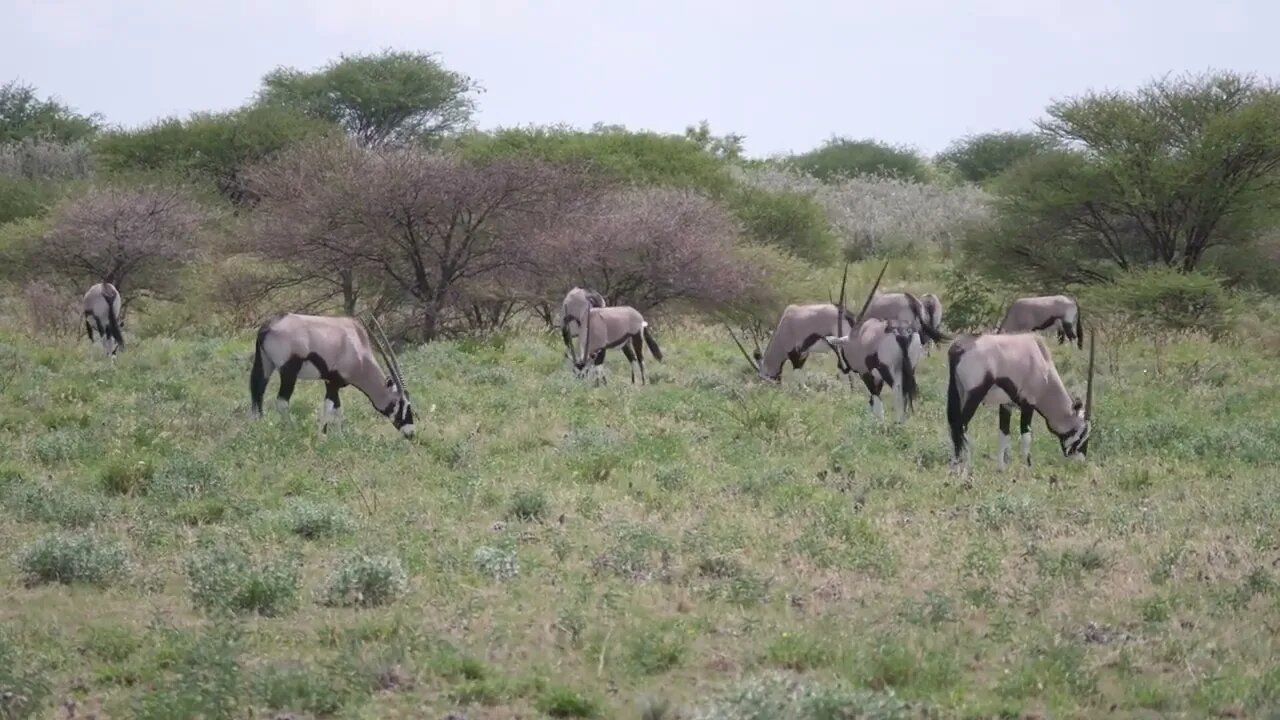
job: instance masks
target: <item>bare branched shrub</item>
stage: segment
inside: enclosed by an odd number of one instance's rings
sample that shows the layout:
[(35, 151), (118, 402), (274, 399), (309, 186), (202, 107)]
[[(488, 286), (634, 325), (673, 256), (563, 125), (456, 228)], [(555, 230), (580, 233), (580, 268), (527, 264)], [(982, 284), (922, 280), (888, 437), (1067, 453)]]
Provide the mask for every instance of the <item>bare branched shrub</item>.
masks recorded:
[(59, 290), (49, 283), (41, 280), (33, 280), (24, 285), (23, 296), (28, 314), (28, 330), (38, 336), (66, 337), (73, 336), (82, 330), (82, 312), (76, 299)]
[(86, 178), (92, 175), (94, 167), (91, 149), (86, 141), (78, 141), (66, 143), (34, 138), (27, 138), (20, 141), (0, 145), (0, 177), (23, 178), (31, 180), (62, 180)]
[(63, 278), (77, 288), (98, 281), (112, 282), (119, 290), (126, 304), (143, 290), (162, 293), (174, 286), (176, 270), (193, 256), (197, 245), (197, 235), (207, 216), (199, 206), (176, 190), (157, 188), (132, 189), (116, 188), (98, 188), (79, 198), (66, 202), (54, 211), (51, 228), (34, 254), (34, 270)]
[(680, 300), (703, 306), (727, 304), (763, 282), (759, 269), (734, 250), (738, 228), (729, 214), (711, 199), (691, 191), (669, 188), (636, 188), (607, 193), (589, 209), (550, 231), (540, 260), (550, 291), (562, 292), (575, 284), (600, 290), (612, 304), (631, 304), (643, 313), (670, 301)]
[(771, 168), (740, 171), (742, 180), (750, 185), (773, 191), (791, 191), (809, 195), (826, 211), (829, 220), (843, 240), (847, 254), (855, 258), (884, 253), (903, 254), (926, 248), (936, 248), (949, 255), (959, 237), (973, 224), (986, 222), (991, 216), (989, 197), (983, 190), (972, 186), (953, 187), (896, 179), (857, 177), (825, 183), (793, 170)]

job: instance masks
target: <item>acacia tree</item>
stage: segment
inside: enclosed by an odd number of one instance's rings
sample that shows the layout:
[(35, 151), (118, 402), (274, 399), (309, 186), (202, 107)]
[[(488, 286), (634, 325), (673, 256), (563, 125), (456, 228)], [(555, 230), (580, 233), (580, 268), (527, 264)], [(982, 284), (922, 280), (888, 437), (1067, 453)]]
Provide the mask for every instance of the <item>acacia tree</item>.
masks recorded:
[(341, 295), (344, 313), (354, 316), (364, 283), (357, 273), (361, 265), (357, 245), (365, 240), (362, 222), (353, 210), (352, 199), (363, 195), (357, 186), (366, 174), (369, 154), (349, 142), (323, 140), (303, 143), (251, 168), (246, 175), (246, 189), (259, 200), (240, 249), (250, 250), (276, 263), (276, 270), (263, 278), (255, 292), (265, 294), (287, 288), (307, 287), (318, 290), (307, 304), (314, 305)]
[(551, 229), (539, 262), (548, 292), (563, 291), (574, 284), (595, 289), (605, 295), (611, 304), (628, 304), (644, 312), (676, 299), (708, 307), (728, 302), (762, 280), (751, 265), (743, 261), (734, 247), (738, 229), (731, 216), (711, 199), (691, 191), (669, 188), (633, 188), (606, 193), (588, 210)]
[(470, 164), (454, 155), (407, 149), (374, 153), (365, 165), (351, 206), (365, 240), (356, 247), (356, 259), (378, 270), (390, 285), (408, 300), (418, 319), (421, 340), (436, 339), (464, 287), (495, 278), (499, 272), (531, 267), (539, 251), (535, 239), (543, 236), (544, 229), (561, 221), (591, 199), (594, 186), (585, 174), (572, 169), (524, 159), (506, 159)]
[(341, 125), (360, 145), (372, 147), (435, 138), (466, 126), (475, 108), (473, 93), (481, 89), (471, 78), (448, 69), (430, 53), (385, 51), (368, 55), (344, 55), (317, 71), (307, 72), (291, 68), (278, 68), (265, 76), (259, 98), (265, 104), (279, 104), (294, 108), (312, 117)]
[(39, 138), (61, 142), (72, 142), (89, 138), (99, 129), (102, 117), (96, 114), (84, 115), (79, 113), (53, 98), (40, 99), (34, 87), (13, 81), (0, 85), (0, 144), (32, 138)]
[(164, 292), (174, 287), (175, 271), (194, 255), (197, 244), (197, 235), (207, 218), (205, 211), (177, 190), (158, 188), (131, 189), (108, 187), (93, 189), (82, 197), (64, 203), (54, 211), (50, 228), (32, 257), (35, 270), (58, 276), (79, 286), (86, 282), (109, 282), (116, 286), (125, 305), (143, 290)]
[(996, 177), (1021, 160), (1053, 148), (1055, 144), (1054, 140), (1044, 135), (1032, 132), (993, 132), (969, 136), (956, 141), (937, 156), (938, 163), (953, 168), (960, 177), (971, 182), (982, 183)]
[(1274, 84), (1231, 72), (1160, 79), (1132, 93), (1112, 92), (1093, 93), (1051, 105), (1040, 130), (1066, 147), (1060, 151), (1044, 153), (1016, 166), (997, 183), (999, 220), (994, 232), (980, 232), (966, 241), (966, 253), (984, 269), (1011, 279), (1089, 282), (1107, 279), (1114, 272), (1158, 264), (1187, 272), (1194, 270), (1211, 247), (1246, 244), (1267, 228), (1270, 208), (1280, 196), (1280, 92)]

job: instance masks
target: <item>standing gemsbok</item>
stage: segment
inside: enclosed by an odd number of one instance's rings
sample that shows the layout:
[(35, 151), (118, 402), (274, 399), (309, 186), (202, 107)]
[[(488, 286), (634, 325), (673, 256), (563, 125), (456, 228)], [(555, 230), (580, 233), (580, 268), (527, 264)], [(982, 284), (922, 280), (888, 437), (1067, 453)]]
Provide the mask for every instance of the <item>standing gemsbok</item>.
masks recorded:
[(82, 303), (87, 334), (91, 344), (94, 340), (94, 332), (97, 331), (102, 347), (113, 359), (119, 349), (123, 349), (124, 343), (121, 327), (121, 297), (115, 286), (107, 282), (101, 282), (90, 287), (83, 297)]
[(1077, 343), (1078, 348), (1083, 349), (1083, 332), (1078, 302), (1074, 298), (1064, 295), (1055, 295), (1018, 298), (1012, 302), (996, 331), (998, 333), (1036, 332), (1056, 326), (1059, 344), (1069, 339)]
[(574, 360), (573, 343), (571, 339), (579, 337), (581, 326), (581, 320), (589, 309), (606, 307), (607, 303), (605, 299), (599, 292), (574, 286), (566, 295), (562, 303), (561, 329), (567, 357), (572, 365)]
[[(269, 378), (278, 369), (281, 377), (276, 406), (285, 414), (297, 379), (321, 379), (327, 385), (320, 423), (322, 432), (326, 431), (329, 422), (342, 420), (339, 390), (351, 384), (366, 395), (375, 409), (388, 418), (405, 437), (413, 436), (414, 422), (410, 400), (396, 356), (376, 320), (381, 343), (373, 340), (364, 324), (352, 317), (317, 316), (289, 313), (274, 317), (261, 326), (256, 339), (250, 383), (252, 413), (262, 415), (262, 401)], [(375, 347), (389, 367), (389, 374), (385, 374), (374, 357)]]
[(587, 361), (593, 362), (590, 371), (597, 383), (604, 381), (603, 363), (606, 350), (619, 347), (631, 365), (631, 377), (634, 384), (638, 364), (642, 384), (647, 384), (643, 356), (643, 345), (647, 345), (654, 358), (662, 361), (662, 352), (642, 315), (631, 306), (615, 306), (611, 307), (589, 308), (579, 321), (583, 329), (579, 339), (580, 352), (574, 355), (574, 372), (581, 375), (587, 372)]
[(763, 353), (757, 347), (753, 359), (730, 329), (730, 336), (761, 379), (779, 381), (784, 363), (789, 360), (795, 369), (801, 369), (810, 353), (832, 351), (836, 356), (838, 370), (845, 375), (858, 374), (870, 394), (869, 404), (873, 416), (880, 419), (884, 414), (880, 396), (885, 384), (894, 392), (896, 420), (903, 421), (917, 394), (914, 370), (922, 352), (918, 333), (914, 328), (897, 326), (880, 319), (865, 318), (865, 313), (887, 268), (887, 261), (859, 313), (853, 316), (844, 306), (848, 265), (842, 284), (839, 304), (790, 305), (785, 310)]
[(926, 294), (919, 297), (907, 292), (893, 292), (876, 295), (868, 306), (864, 317), (868, 319), (878, 319), (904, 327), (909, 327), (920, 332), (922, 345), (926, 346), (945, 342), (945, 337), (941, 332), (942, 306), (936, 295)]
[(1036, 333), (966, 335), (956, 339), (948, 351), (949, 369), (947, 416), (953, 447), (953, 466), (963, 465), (967, 447), (966, 428), (980, 404), (995, 405), (999, 408), (1000, 438), (997, 466), (1002, 470), (1008, 461), (1011, 414), (1015, 406), (1020, 409), (1021, 455), (1028, 466), (1031, 462), (1031, 422), (1035, 412), (1043, 417), (1049, 430), (1058, 437), (1064, 457), (1077, 460), (1087, 455), (1091, 426), (1094, 367), (1094, 346), (1091, 332), (1086, 400), (1083, 404), (1068, 393), (1060, 377), (1044, 339)]

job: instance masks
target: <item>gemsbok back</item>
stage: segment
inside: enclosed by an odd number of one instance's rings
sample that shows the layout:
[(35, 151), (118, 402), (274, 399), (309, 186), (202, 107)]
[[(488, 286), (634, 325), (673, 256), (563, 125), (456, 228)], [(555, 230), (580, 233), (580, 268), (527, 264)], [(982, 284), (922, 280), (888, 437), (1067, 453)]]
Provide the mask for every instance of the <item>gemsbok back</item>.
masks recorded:
[[(615, 306), (611, 307), (589, 308), (580, 321), (584, 329), (580, 337), (580, 352), (574, 355), (574, 371), (580, 376), (588, 372), (599, 382), (608, 383), (604, 376), (603, 365), (606, 350), (619, 347), (631, 365), (631, 380), (635, 382), (637, 364), (640, 372), (641, 384), (647, 384), (643, 355), (643, 345), (647, 345), (654, 358), (661, 361), (662, 353), (647, 323), (639, 312), (630, 306)], [(589, 361), (593, 364), (588, 371), (587, 365)]]
[(847, 376), (855, 374), (861, 378), (870, 395), (869, 403), (872, 414), (878, 419), (883, 417), (883, 406), (880, 396), (885, 384), (894, 392), (896, 420), (903, 422), (917, 395), (914, 369), (922, 353), (918, 332), (910, 327), (898, 326), (879, 319), (863, 318), (887, 267), (887, 261), (859, 313), (853, 316), (844, 306), (848, 267), (846, 263), (839, 304), (789, 305), (784, 311), (763, 353), (756, 347), (754, 360), (730, 328), (729, 333), (740, 351), (760, 378), (777, 382), (787, 360), (797, 370), (803, 367), (810, 353), (832, 351), (835, 355), (839, 372)]
[[(326, 432), (330, 422), (341, 423), (341, 402), (338, 391), (349, 385), (354, 386), (366, 396), (377, 411), (391, 420), (394, 426), (407, 438), (414, 434), (414, 420), (410, 400), (397, 359), (379, 324), (373, 320), (381, 338), (381, 344), (372, 338), (364, 324), (352, 317), (319, 316), (290, 313), (274, 317), (262, 325), (257, 335), (250, 380), (251, 409), (254, 416), (262, 416), (262, 400), (270, 377), (277, 369), (281, 375), (276, 407), (286, 414), (297, 379), (317, 379), (325, 381), (326, 391), (320, 421), (321, 432)], [(375, 347), (388, 366), (389, 374), (385, 374), (373, 355)]]
[(1083, 459), (1087, 454), (1091, 425), (1094, 367), (1094, 341), (1091, 333), (1086, 399), (1083, 404), (1069, 394), (1060, 377), (1044, 339), (1035, 333), (965, 335), (955, 339), (948, 352), (949, 362), (947, 416), (953, 448), (952, 467), (964, 466), (968, 445), (966, 434), (967, 426), (980, 404), (995, 405), (999, 408), (1000, 441), (997, 466), (1004, 470), (1008, 461), (1012, 408), (1020, 408), (1021, 454), (1026, 464), (1031, 465), (1031, 424), (1034, 412), (1040, 414), (1051, 432), (1058, 437), (1064, 456), (1070, 459)]
[(1002, 333), (1038, 332), (1056, 326), (1059, 344), (1069, 339), (1076, 342), (1079, 349), (1083, 349), (1083, 331), (1078, 303), (1074, 298), (1064, 295), (1055, 295), (1018, 298), (1012, 302), (996, 331)]
[(121, 297), (115, 286), (107, 282), (101, 282), (90, 287), (83, 297), (82, 303), (87, 334), (90, 342), (94, 342), (94, 334), (96, 329), (103, 349), (114, 359), (118, 350), (124, 349), (124, 340), (121, 328)]

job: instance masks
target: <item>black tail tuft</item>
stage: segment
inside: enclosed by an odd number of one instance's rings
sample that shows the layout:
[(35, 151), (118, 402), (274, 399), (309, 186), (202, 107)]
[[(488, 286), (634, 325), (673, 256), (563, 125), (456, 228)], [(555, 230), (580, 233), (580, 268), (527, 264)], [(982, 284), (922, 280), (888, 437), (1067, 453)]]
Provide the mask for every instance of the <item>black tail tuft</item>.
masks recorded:
[(651, 353), (656, 360), (663, 361), (662, 353), (647, 324), (643, 327), (642, 332), (643, 338)]
[(908, 331), (896, 333), (896, 339), (901, 351), (901, 364), (900, 371), (902, 379), (901, 391), (904, 399), (905, 409), (911, 410), (918, 395), (918, 389), (912, 363), (909, 355), (912, 339), (916, 336), (915, 332)]
[(1077, 312), (1075, 325), (1075, 329), (1077, 337), (1077, 341), (1078, 349), (1083, 350), (1084, 333), (1083, 330), (1082, 315), (1077, 304)]
[(107, 326), (104, 332), (115, 341), (116, 347), (113, 351), (113, 353), (123, 349), (125, 344), (118, 318), (114, 309), (114, 305), (112, 301), (108, 301), (107, 306)]
[(958, 365), (965, 350), (960, 345), (952, 345), (948, 352), (948, 369), (947, 418), (955, 457), (959, 458), (963, 452), (965, 440), (965, 431), (963, 417), (963, 405), (957, 378)]
[(261, 415), (262, 411), (262, 402), (268, 382), (263, 360), (263, 344), (266, 336), (269, 332), (272, 323), (269, 321), (260, 327), (256, 337), (250, 380), (251, 409), (254, 414)]

